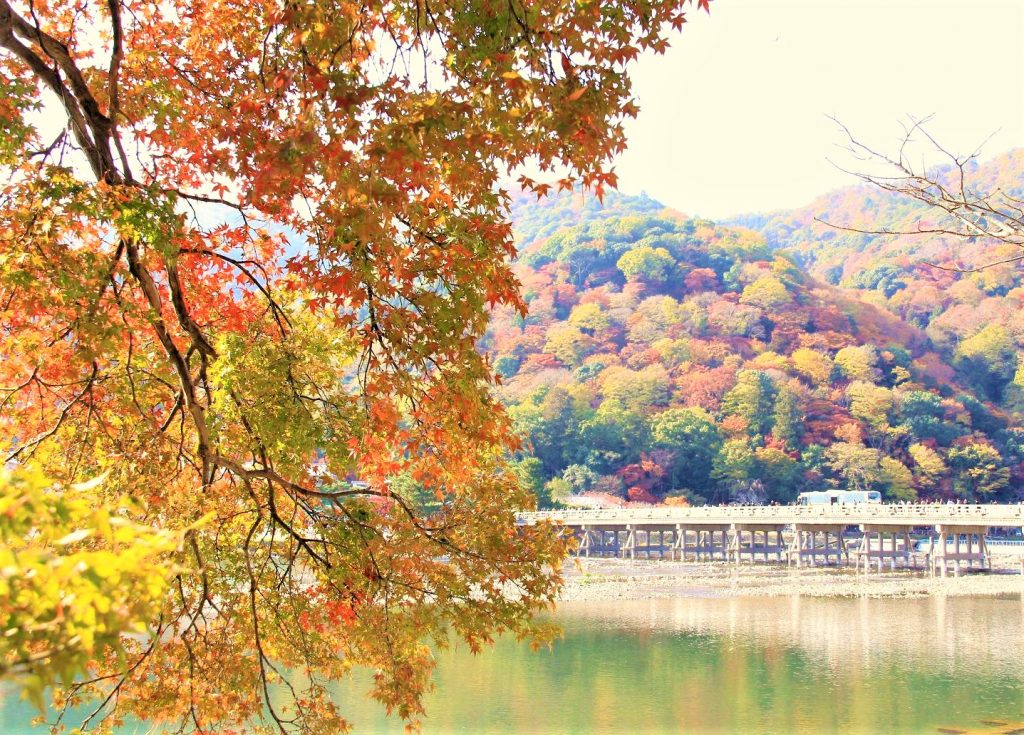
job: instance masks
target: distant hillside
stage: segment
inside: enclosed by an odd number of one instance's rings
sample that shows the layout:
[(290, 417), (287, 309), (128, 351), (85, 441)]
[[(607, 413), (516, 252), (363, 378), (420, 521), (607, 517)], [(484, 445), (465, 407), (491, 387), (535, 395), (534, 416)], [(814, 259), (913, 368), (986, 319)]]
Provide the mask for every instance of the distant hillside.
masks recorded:
[[(791, 249), (796, 260), (815, 274), (837, 284), (853, 278), (866, 267), (873, 268), (884, 262), (901, 262), (905, 268), (930, 263), (946, 267), (977, 267), (1000, 259), (1000, 244), (979, 239), (966, 244), (954, 237), (932, 234), (893, 236), (868, 235), (840, 229), (913, 231), (920, 224), (926, 227), (940, 221), (939, 216), (919, 203), (864, 185), (853, 185), (823, 195), (801, 209), (765, 214), (755, 214), (734, 218), (728, 222), (758, 230), (773, 248)], [(1024, 198), (1024, 149), (1015, 149), (981, 164), (971, 163), (966, 174), (978, 189), (986, 191), (1000, 190)], [(955, 185), (954, 172), (948, 167), (933, 172), (948, 185)]]
[(601, 202), (594, 194), (564, 193), (539, 199), (533, 194), (520, 192), (512, 199), (511, 212), (517, 245), (521, 249), (528, 249), (534, 242), (548, 238), (558, 230), (587, 222), (593, 222), (614, 217), (658, 212), (664, 209), (663, 205), (643, 194), (636, 196), (624, 194), (613, 190), (606, 193)]
[[(1021, 255), (1019, 248), (982, 238), (967, 241), (944, 235), (875, 236), (841, 230), (823, 223), (863, 230), (912, 230), (937, 224), (940, 216), (917, 203), (858, 185), (833, 192), (796, 211), (737, 219), (759, 231), (773, 249), (784, 251), (811, 274), (856, 293), (925, 331), (935, 347), (983, 397), (1012, 412), (1020, 412), (1024, 373), (1018, 370), (1019, 356), (1024, 345), (1024, 268), (1012, 259)], [(1024, 198), (1024, 149), (1017, 149), (969, 169), (968, 175), (980, 190), (1005, 192)], [(973, 274), (959, 272), (998, 263)], [(952, 172), (946, 171), (946, 181), (951, 182)]]
[[(517, 270), (530, 311), (526, 319), (506, 310), (496, 312), (485, 348), (505, 379), (500, 394), (532, 449), (518, 461), (522, 473), (546, 503), (583, 491), (602, 492), (647, 502), (791, 501), (799, 491), (833, 486), (881, 490), (890, 500), (923, 497), (1006, 498), (1014, 496), (1022, 471), (1024, 433), (1018, 430), (1009, 387), (995, 399), (985, 387), (987, 337), (958, 358), (938, 348), (923, 324), (905, 321), (884, 300), (830, 284), (808, 249), (778, 252), (783, 243), (742, 227), (722, 227), (669, 210), (647, 197), (608, 196), (604, 202), (564, 193), (538, 204), (519, 198), (513, 210), (521, 254)], [(781, 214), (750, 224), (782, 230)]]

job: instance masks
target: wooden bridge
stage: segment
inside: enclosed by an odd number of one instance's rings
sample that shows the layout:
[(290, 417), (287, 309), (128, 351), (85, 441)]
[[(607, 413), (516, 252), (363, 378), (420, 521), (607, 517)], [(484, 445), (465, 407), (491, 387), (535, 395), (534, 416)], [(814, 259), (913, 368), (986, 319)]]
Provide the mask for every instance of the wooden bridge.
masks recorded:
[[(570, 529), (579, 540), (578, 556), (666, 557), (685, 561), (718, 559), (735, 562), (775, 559), (799, 567), (805, 564), (854, 564), (859, 572), (885, 566), (910, 568), (922, 562), (934, 574), (960, 573), (963, 568), (992, 568), (985, 537), (991, 528), (1024, 528), (1024, 505), (898, 504), (853, 504), (849, 505), (774, 506), (660, 507), (620, 509), (585, 509), (520, 513), (517, 520), (524, 525), (546, 520)], [(910, 535), (926, 534), (928, 542), (921, 549)]]

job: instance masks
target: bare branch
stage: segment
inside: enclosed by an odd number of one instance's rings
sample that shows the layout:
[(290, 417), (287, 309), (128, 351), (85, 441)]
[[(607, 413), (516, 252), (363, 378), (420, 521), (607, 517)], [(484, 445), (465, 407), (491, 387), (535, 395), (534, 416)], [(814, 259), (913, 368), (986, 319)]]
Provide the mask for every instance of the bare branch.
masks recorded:
[[(943, 218), (944, 222), (934, 225), (926, 225), (921, 222), (910, 228), (862, 228), (840, 225), (821, 219), (816, 220), (836, 229), (872, 235), (914, 236), (921, 235), (946, 235), (967, 241), (982, 237), (1024, 249), (1024, 212), (1020, 200), (1000, 189), (987, 191), (972, 180), (972, 163), (980, 154), (980, 146), (967, 155), (957, 155), (941, 145), (925, 127), (930, 118), (912, 119), (905, 126), (896, 156), (886, 155), (857, 139), (845, 124), (833, 117), (834, 121), (846, 138), (844, 149), (859, 161), (869, 164), (880, 164), (885, 173), (872, 173), (835, 167), (878, 189), (919, 202)], [(911, 162), (907, 150), (920, 139), (950, 162), (950, 168), (947, 172), (926, 169)], [(1024, 256), (1000, 260), (967, 269), (945, 267), (944, 269), (971, 272), (1024, 259)]]

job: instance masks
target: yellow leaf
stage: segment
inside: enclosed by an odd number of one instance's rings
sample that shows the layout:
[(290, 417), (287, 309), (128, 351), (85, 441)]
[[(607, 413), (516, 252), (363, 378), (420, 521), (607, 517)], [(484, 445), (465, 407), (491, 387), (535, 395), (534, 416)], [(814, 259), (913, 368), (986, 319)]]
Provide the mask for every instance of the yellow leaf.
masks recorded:
[(88, 491), (97, 487), (104, 482), (109, 474), (109, 470), (85, 482), (74, 484), (71, 486), (73, 490), (80, 492)]
[(198, 528), (206, 524), (211, 520), (217, 516), (216, 511), (212, 511), (205, 514), (187, 527), (186, 526), (186, 530), (190, 530)]
[(68, 534), (53, 543), (60, 546), (67, 545), (83, 540), (88, 537), (93, 533), (93, 529), (79, 529)]

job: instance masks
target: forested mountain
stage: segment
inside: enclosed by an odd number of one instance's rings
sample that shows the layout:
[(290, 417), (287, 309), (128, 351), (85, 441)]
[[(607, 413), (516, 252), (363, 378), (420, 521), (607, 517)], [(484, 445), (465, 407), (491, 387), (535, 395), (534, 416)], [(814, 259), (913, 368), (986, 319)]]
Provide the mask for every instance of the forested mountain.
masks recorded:
[[(948, 497), (991, 500), (1015, 497), (1024, 471), (1024, 431), (1019, 430), (1015, 316), (1008, 304), (1019, 289), (1015, 267), (965, 277), (926, 267), (908, 255), (904, 259), (860, 236), (819, 234), (812, 216), (802, 212), (749, 220), (763, 232), (688, 218), (644, 196), (609, 195), (602, 204), (592, 197), (563, 194), (540, 203), (518, 198), (513, 206), (520, 257), (517, 269), (530, 315), (498, 310), (484, 347), (505, 379), (499, 393), (529, 444), (518, 465), (544, 503), (564, 501), (573, 493), (604, 493), (641, 502), (791, 501), (800, 491), (834, 487), (881, 490), (888, 499)], [(955, 330), (940, 318), (946, 303), (973, 307), (973, 331), (957, 317)], [(922, 310), (926, 294), (935, 294), (929, 311), (900, 310), (892, 301), (905, 291)], [(832, 247), (860, 262), (836, 276)], [(978, 305), (994, 297), (1007, 308), (986, 318)], [(831, 201), (853, 204), (855, 192), (838, 192)]]
[[(914, 201), (866, 187), (850, 187), (833, 192), (797, 211), (766, 216), (754, 226), (774, 249), (783, 251), (813, 275), (848, 290), (924, 330), (932, 344), (984, 400), (991, 401), (1014, 413), (1023, 411), (1024, 371), (1018, 371), (1018, 356), (1024, 346), (1024, 269), (1018, 260), (1022, 254), (1019, 246), (982, 238), (966, 240), (943, 234), (873, 235), (839, 229), (909, 232), (942, 227), (942, 216)], [(969, 167), (966, 175), (973, 187), (986, 192), (1002, 191), (1020, 198), (1024, 197), (1024, 148)], [(937, 171), (937, 179), (954, 188), (959, 184), (956, 170)]]

